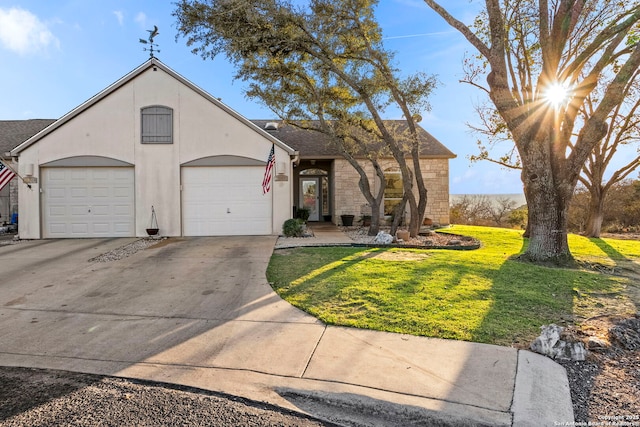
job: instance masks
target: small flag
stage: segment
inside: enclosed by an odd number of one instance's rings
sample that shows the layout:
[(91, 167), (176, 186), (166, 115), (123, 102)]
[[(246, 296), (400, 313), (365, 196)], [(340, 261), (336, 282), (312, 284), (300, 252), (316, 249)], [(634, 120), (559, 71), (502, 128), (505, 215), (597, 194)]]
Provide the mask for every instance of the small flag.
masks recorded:
[(1, 161), (0, 162), (0, 190), (2, 190), (11, 180), (15, 175), (15, 173)]
[(274, 146), (273, 143), (271, 148), (270, 153), (268, 157), (262, 184), (263, 194), (265, 194), (269, 192), (271, 188), (272, 175), (273, 169), (275, 165), (275, 157)]

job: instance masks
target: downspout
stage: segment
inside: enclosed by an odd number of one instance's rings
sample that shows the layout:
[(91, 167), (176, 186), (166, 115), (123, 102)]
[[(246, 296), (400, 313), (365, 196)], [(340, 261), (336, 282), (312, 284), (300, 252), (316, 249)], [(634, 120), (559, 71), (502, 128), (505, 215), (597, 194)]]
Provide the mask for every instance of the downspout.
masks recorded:
[(298, 151), (294, 151), (294, 152), (290, 157), (292, 161), (294, 167), (296, 167), (299, 165), (300, 159), (300, 152)]

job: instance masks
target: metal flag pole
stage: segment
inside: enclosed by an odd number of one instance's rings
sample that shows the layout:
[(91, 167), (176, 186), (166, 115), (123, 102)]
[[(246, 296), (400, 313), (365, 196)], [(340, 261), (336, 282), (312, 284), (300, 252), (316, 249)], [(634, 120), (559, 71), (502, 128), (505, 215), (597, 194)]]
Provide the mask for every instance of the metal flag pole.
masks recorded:
[(30, 182), (25, 181), (25, 179), (14, 169), (4, 160), (1, 160), (0, 158), (0, 163), (1, 163), (7, 168), (11, 171), (25, 184), (26, 184), (29, 189), (32, 189)]

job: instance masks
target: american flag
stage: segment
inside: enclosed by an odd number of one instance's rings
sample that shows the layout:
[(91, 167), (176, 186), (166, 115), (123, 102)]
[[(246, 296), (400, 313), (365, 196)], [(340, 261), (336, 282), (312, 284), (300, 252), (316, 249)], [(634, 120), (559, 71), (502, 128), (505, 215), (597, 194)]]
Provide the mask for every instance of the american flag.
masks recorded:
[(0, 162), (0, 190), (2, 190), (11, 180), (15, 175), (15, 173), (1, 161)]
[(268, 157), (264, 175), (262, 184), (263, 194), (265, 194), (269, 192), (271, 188), (272, 176), (273, 169), (275, 165), (275, 157), (274, 146), (273, 144)]

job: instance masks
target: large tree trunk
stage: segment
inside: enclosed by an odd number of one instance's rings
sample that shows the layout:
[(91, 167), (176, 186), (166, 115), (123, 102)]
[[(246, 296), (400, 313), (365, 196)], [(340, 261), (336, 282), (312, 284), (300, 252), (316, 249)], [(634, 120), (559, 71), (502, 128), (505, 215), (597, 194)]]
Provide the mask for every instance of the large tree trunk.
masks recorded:
[(528, 206), (528, 222), (529, 244), (521, 258), (530, 261), (538, 263), (549, 263), (557, 265), (566, 265), (573, 259), (568, 246), (567, 231), (568, 208), (575, 183), (561, 181), (547, 168), (537, 168), (537, 173), (533, 173), (525, 167), (523, 173), (524, 190)]
[(604, 201), (606, 193), (597, 185), (590, 189), (590, 196), (588, 216), (584, 235), (587, 237), (599, 238), (600, 236), (604, 215)]
[(377, 177), (380, 184), (377, 195), (370, 200), (368, 199), (371, 209), (371, 221), (368, 233), (369, 236), (376, 236), (380, 230), (380, 218), (381, 206), (384, 200), (384, 193), (386, 185), (384, 174), (384, 172), (377, 161), (373, 159), (370, 159), (373, 165)]

